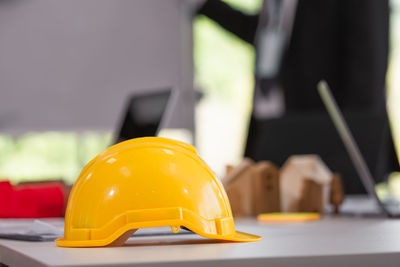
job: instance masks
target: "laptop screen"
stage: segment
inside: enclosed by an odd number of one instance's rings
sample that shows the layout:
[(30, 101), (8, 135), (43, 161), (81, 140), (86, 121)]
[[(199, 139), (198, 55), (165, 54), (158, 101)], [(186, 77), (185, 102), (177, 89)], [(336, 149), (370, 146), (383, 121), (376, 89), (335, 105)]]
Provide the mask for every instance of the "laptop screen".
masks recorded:
[(149, 136), (156, 136), (160, 128), (161, 123), (166, 112), (171, 96), (171, 90), (162, 90), (158, 91), (131, 95), (128, 99), (127, 105), (125, 106), (120, 125), (119, 125), (115, 139), (115, 144), (133, 138)]

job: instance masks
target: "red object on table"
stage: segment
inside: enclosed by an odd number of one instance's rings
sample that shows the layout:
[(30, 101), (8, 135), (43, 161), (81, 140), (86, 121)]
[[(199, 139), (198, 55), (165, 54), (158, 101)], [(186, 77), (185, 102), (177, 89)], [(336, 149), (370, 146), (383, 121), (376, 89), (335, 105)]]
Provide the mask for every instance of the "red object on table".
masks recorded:
[(0, 218), (37, 218), (58, 217), (62, 217), (64, 212), (65, 192), (61, 183), (49, 183), (31, 184), (14, 186), (8, 181), (0, 181)]

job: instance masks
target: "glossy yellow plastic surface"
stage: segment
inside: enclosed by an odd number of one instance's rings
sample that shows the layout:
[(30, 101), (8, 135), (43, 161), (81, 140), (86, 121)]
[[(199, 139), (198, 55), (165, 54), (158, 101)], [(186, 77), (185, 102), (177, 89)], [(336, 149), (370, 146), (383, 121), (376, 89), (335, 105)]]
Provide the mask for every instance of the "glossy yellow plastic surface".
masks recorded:
[(56, 239), (56, 245), (64, 247), (92, 247), (123, 243), (135, 229), (154, 227), (170, 226), (174, 233), (179, 232), (180, 227), (183, 226), (204, 237), (218, 239), (243, 242), (258, 241), (261, 237), (235, 231), (234, 223), (228, 198), (222, 185), (204, 162), (200, 159), (194, 147), (185, 143), (163, 138), (150, 137), (129, 140), (113, 146), (101, 153), (85, 166), (73, 187), (69, 198), (65, 218), (65, 229), (64, 238)]

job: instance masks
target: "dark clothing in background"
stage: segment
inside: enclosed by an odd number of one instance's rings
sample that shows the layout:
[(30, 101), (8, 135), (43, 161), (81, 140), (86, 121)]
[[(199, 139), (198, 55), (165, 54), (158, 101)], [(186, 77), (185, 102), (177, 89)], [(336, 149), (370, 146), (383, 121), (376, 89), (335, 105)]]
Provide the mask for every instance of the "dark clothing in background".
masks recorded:
[[(360, 108), (378, 111), (383, 108), (385, 93), (384, 89), (388, 54), (388, 40), (389, 8), (387, 0), (348, 0), (344, 1), (336, 0), (299, 0), (295, 17), (291, 39), (283, 61), (280, 77), (281, 84), (285, 92), (286, 106), (287, 111), (325, 109), (315, 89), (317, 82), (324, 78), (331, 87), (339, 104), (343, 108)], [(208, 0), (199, 13), (207, 16), (243, 40), (254, 45), (258, 22), (259, 14), (251, 15), (243, 13), (232, 8), (227, 4), (218, 0)]]
[[(322, 79), (327, 80), (339, 105), (345, 113), (349, 111), (363, 114), (363, 124), (371, 116), (371, 127), (380, 127), (379, 138), (374, 145), (378, 145), (376, 158), (381, 160), (373, 168), (372, 173), (380, 177), (398, 167), (386, 113), (385, 84), (388, 56), (389, 18), (389, 7), (388, 0), (298, 0), (291, 36), (284, 54), (279, 74), (278, 81), (284, 92), (285, 98), (285, 114), (282, 119), (292, 115), (308, 117), (312, 113), (318, 117), (325, 109), (316, 89), (317, 83)], [(216, 0), (209, 0), (199, 11), (219, 24), (224, 28), (250, 44), (257, 46), (256, 39), (260, 14), (246, 14), (232, 8), (226, 3)], [(266, 143), (278, 140), (253, 143), (268, 136), (268, 129), (262, 125), (268, 123), (252, 116), (246, 154), (257, 160), (264, 159), (272, 160), (281, 165), (283, 158), (290, 155), (278, 155), (280, 151), (267, 153), (269, 147)], [(355, 193), (362, 192), (363, 188), (357, 179), (347, 183), (346, 187), (347, 193)], [(310, 135), (298, 139), (306, 143), (322, 137)], [(363, 134), (352, 127), (356, 138), (363, 138)], [(296, 144), (292, 144), (294, 153), (302, 152), (301, 148), (295, 148)], [(288, 131), (291, 125), (285, 125), (281, 130)], [(360, 126), (359, 131), (364, 131), (366, 127)], [(338, 135), (332, 127), (332, 135)], [(314, 125), (318, 129), (318, 119)], [(355, 176), (354, 168), (350, 175)], [(329, 166), (335, 171), (335, 166)], [(372, 121), (380, 123), (375, 125)], [(291, 131), (296, 132), (295, 128)]]

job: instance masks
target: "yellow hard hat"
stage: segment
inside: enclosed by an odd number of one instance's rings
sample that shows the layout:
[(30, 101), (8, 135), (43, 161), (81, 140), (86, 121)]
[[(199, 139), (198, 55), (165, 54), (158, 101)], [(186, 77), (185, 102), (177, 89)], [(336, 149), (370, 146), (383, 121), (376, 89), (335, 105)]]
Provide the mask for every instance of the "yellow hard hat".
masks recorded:
[(261, 237), (235, 231), (234, 223), (228, 198), (222, 185), (209, 168), (199, 157), (194, 147), (185, 143), (163, 138), (150, 137), (129, 140), (110, 147), (92, 160), (85, 166), (75, 183), (69, 197), (65, 218), (65, 227), (64, 238), (56, 239), (56, 245), (64, 247), (90, 247), (122, 244), (135, 231), (141, 228), (170, 226), (173, 232), (177, 233), (182, 226), (204, 237), (224, 240), (245, 242), (258, 241)]

